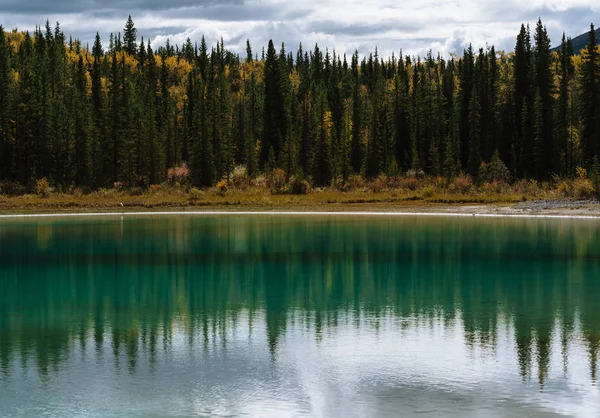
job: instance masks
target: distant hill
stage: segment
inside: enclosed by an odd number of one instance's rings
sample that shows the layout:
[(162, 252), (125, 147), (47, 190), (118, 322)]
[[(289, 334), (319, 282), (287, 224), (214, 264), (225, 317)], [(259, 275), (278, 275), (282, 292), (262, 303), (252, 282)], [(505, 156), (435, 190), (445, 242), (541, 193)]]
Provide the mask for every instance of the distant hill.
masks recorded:
[[(572, 39), (573, 43), (574, 53), (577, 54), (588, 45), (588, 43), (589, 31)], [(600, 38), (600, 28), (596, 29), (596, 35), (599, 40)], [(552, 50), (554, 51), (559, 51), (560, 49), (560, 45), (559, 45)]]

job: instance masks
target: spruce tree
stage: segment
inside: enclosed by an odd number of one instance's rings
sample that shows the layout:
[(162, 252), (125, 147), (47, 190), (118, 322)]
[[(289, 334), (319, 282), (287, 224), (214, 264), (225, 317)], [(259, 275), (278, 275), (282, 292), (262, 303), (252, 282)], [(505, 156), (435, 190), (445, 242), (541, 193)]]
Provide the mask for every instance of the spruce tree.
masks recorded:
[(460, 64), (459, 70), (460, 88), (459, 98), (460, 102), (460, 112), (459, 129), (461, 168), (466, 169), (470, 158), (471, 142), (470, 135), (471, 129), (470, 124), (471, 103), (473, 99), (474, 84), (475, 82), (474, 73), (475, 69), (474, 60), (474, 54), (471, 44), (468, 49), (464, 51), (463, 58)]
[(560, 170), (560, 166), (557, 156), (558, 150), (555, 144), (554, 123), (554, 101), (553, 97), (554, 91), (554, 79), (551, 68), (550, 41), (546, 29), (540, 20), (538, 20), (534, 36), (535, 42), (535, 47), (533, 55), (534, 59), (535, 75), (535, 86), (536, 90), (539, 95), (539, 103), (536, 99), (536, 106), (541, 106), (541, 109), (535, 109), (536, 119), (536, 129), (537, 135), (535, 160), (538, 162), (537, 167), (537, 178), (541, 180), (547, 180), (552, 172), (558, 173)]
[(126, 53), (130, 55), (136, 55), (138, 51), (137, 42), (137, 30), (130, 14), (123, 31), (123, 48)]
[(479, 96), (476, 91), (473, 91), (470, 103), (469, 104), (469, 153), (467, 169), (469, 174), (474, 177), (477, 177), (479, 173), (479, 169), (482, 162), (481, 151), (480, 149), (481, 145), (481, 107), (479, 101)]
[(558, 70), (559, 84), (559, 95), (556, 110), (556, 137), (557, 147), (560, 151), (556, 158), (562, 161), (561, 173), (566, 174), (572, 173), (572, 146), (570, 133), (571, 129), (570, 106), (570, 85), (572, 77), (572, 72), (571, 55), (568, 50), (568, 42), (564, 33), (563, 34), (559, 54), (559, 66)]
[(517, 131), (517, 135), (515, 147), (518, 163), (518, 171), (521, 176), (528, 176), (533, 174), (532, 164), (534, 159), (533, 155), (532, 132), (532, 126), (531, 119), (533, 103), (531, 41), (530, 37), (529, 26), (522, 25), (517, 39), (513, 61), (515, 87), (514, 92), (515, 114), (515, 124)]
[(0, 25), (0, 180), (12, 178), (14, 175), (13, 169), (14, 153), (14, 147), (13, 136), (10, 121), (10, 86), (11, 82), (10, 78), (11, 70), (11, 66), (9, 54), (9, 48), (4, 30)]
[(581, 102), (581, 144), (584, 157), (584, 163), (590, 168), (592, 161), (595, 156), (600, 156), (600, 60), (598, 52), (596, 34), (593, 23), (590, 28), (588, 45), (585, 51), (582, 55), (582, 60), (580, 88)]

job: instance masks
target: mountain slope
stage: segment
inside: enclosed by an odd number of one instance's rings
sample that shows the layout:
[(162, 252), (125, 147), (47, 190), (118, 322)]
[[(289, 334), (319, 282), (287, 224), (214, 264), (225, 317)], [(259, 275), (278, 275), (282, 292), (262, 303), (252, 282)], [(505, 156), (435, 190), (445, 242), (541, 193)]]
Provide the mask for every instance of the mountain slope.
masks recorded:
[[(589, 31), (588, 31), (572, 39), (573, 43), (573, 45), (574, 53), (577, 54), (588, 45), (589, 37)], [(596, 35), (599, 40), (600, 38), (600, 28), (596, 29)], [(559, 45), (552, 50), (554, 51), (559, 51), (560, 49), (560, 45)]]

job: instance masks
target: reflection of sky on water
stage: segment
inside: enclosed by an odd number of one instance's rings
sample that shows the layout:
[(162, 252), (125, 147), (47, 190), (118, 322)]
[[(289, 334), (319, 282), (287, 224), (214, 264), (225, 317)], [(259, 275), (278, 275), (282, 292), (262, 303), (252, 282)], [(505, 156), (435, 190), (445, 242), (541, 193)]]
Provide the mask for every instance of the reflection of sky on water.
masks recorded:
[(568, 358), (563, 358), (559, 321), (554, 326), (546, 382), (542, 388), (537, 380), (538, 366), (534, 361), (531, 377), (524, 380), (520, 374), (513, 325), (504, 318), (500, 320), (495, 346), (472, 345), (466, 337), (460, 312), (451, 324), (436, 318), (399, 318), (389, 315), (379, 318), (377, 327), (372, 326), (372, 318), (341, 315), (336, 327), (325, 327), (318, 334), (314, 327), (301, 321), (290, 322), (281, 336), (275, 353), (269, 352), (265, 312), (254, 313), (253, 318), (245, 311), (238, 314), (235, 325), (230, 321), (206, 341), (198, 332), (195, 336), (181, 321), (174, 322), (168, 339), (159, 336), (153, 360), (141, 337), (135, 342), (135, 368), (127, 352), (115, 352), (111, 334), (107, 332), (101, 345), (96, 345), (91, 332), (82, 340), (75, 340), (56, 369), (42, 377), (30, 363), (36, 358), (15, 358), (1, 384), (3, 410), (18, 414), (21, 394), (28, 394), (28, 399), (34, 399), (33, 410), (66, 416), (85, 415), (171, 416), (186, 415), (265, 416), (282, 417), (303, 415), (322, 416), (409, 416), (419, 413), (429, 416), (481, 416), (546, 416), (559, 415), (591, 417), (600, 409), (600, 390), (590, 381), (588, 352), (577, 323), (570, 343)]

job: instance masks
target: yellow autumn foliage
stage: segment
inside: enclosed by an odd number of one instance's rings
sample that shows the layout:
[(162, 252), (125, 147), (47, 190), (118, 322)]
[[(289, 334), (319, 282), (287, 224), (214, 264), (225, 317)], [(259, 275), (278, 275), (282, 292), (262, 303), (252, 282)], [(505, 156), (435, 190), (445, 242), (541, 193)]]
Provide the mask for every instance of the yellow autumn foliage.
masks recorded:
[(25, 38), (25, 34), (20, 31), (14, 30), (12, 31), (7, 33), (6, 35), (8, 43), (12, 48), (13, 53), (17, 52), (21, 44)]

